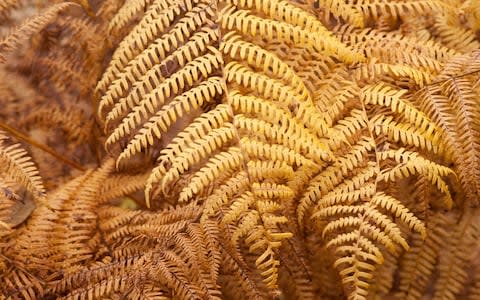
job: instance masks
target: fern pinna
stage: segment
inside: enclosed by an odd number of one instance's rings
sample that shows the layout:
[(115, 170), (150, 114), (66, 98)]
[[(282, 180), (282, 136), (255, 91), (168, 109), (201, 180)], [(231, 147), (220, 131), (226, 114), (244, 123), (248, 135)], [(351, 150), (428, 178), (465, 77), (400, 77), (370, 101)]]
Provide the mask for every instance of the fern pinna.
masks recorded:
[[(402, 299), (476, 297), (480, 294), (475, 260), (461, 252), (462, 247), (478, 253), (478, 196), (480, 189), (480, 112), (478, 14), (474, 1), (449, 0), (401, 1), (182, 0), (102, 1), (74, 6), (52, 24), (65, 32), (43, 29), (44, 45), (32, 38), (33, 47), (19, 58), (26, 70), (33, 65), (46, 72), (27, 82), (38, 89), (40, 110), (25, 109), (20, 130), (57, 123), (72, 157), (83, 152), (86, 162), (80, 166), (46, 146), (31, 145), (44, 150), (82, 173), (65, 182), (46, 177), (49, 188), (47, 195), (25, 153), (0, 143), (0, 157), (7, 165), (0, 180), (4, 193), (0, 226), (7, 229), (0, 246), (5, 252), (0, 258), (1, 279), (4, 297), (88, 299), (104, 298), (203, 299)], [(22, 218), (12, 218), (12, 209), (22, 188), (34, 196), (34, 207)], [(45, 12), (45, 18), (68, 8), (68, 4), (57, 4)], [(79, 49), (57, 49), (65, 40), (80, 43)], [(26, 23), (27, 33), (40, 31), (43, 24), (32, 26)], [(48, 104), (50, 95), (62, 95), (54, 106)], [(5, 124), (2, 128), (22, 139), (22, 135)], [(18, 9), (15, 0), (4, 9)], [(75, 97), (92, 100), (82, 105)], [(471, 262), (476, 270), (463, 269)]]

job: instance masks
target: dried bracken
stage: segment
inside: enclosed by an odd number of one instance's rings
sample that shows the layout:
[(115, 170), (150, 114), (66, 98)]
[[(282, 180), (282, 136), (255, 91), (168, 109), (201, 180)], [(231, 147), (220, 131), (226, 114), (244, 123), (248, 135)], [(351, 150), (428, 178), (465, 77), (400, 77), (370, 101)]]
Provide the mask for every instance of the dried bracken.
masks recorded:
[(283, 0), (192, 0), (56, 1), (44, 1), (39, 12), (31, 14), (36, 5), (27, 1), (3, 1), (0, 5), (1, 28), (0, 55), (1, 67), (0, 161), (0, 299), (352, 299), (477, 299), (480, 294), (479, 236), (480, 232), (480, 13), (476, 1), (453, 0), (337, 0), (321, 1)]

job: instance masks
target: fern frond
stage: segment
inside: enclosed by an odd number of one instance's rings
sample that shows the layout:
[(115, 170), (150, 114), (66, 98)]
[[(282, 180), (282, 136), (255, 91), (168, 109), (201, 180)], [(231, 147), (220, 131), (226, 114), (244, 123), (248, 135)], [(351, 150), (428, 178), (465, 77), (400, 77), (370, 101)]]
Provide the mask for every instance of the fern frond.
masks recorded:
[(334, 37), (325, 36), (324, 39), (318, 39), (309, 34), (309, 30), (324, 32), (323, 26), (316, 27), (317, 22), (307, 23), (305, 29), (295, 25), (272, 20), (267, 23), (261, 18), (249, 14), (247, 10), (235, 10), (235, 7), (230, 7), (226, 6), (221, 13), (220, 11), (221, 19), (220, 21), (223, 28), (230, 30), (236, 29), (246, 35), (256, 36), (257, 33), (272, 40), (274, 35), (282, 42), (301, 46), (312, 51), (318, 51), (327, 55), (338, 55), (338, 57), (348, 63), (360, 62), (365, 58), (360, 54), (352, 51), (340, 43)]
[[(380, 42), (387, 48), (398, 46), (400, 46), (405, 49), (416, 49), (415, 52), (422, 51), (424, 57), (441, 61), (443, 61), (458, 54), (458, 52), (453, 49), (448, 48), (431, 41), (421, 44), (418, 43), (414, 37), (406, 37), (395, 32), (383, 32), (373, 29), (366, 29), (361, 31), (352, 29), (345, 25), (339, 32), (345, 34), (341, 40), (348, 43), (365, 49), (377, 44)], [(423, 55), (417, 55), (417, 59), (422, 59)], [(378, 51), (382, 51), (382, 49), (378, 49)]]
[(199, 163), (204, 159), (208, 157), (210, 153), (212, 153), (221, 148), (234, 138), (235, 134), (234, 127), (230, 124), (226, 124), (226, 126), (216, 129), (214, 129), (201, 139), (192, 144), (192, 147), (187, 149), (179, 155), (172, 161), (172, 165), (164, 177), (160, 185), (164, 188), (170, 183), (174, 182), (179, 179), (180, 176), (188, 170), (189, 166), (193, 166)]
[(274, 145), (266, 144), (261, 142), (253, 141), (247, 138), (241, 139), (242, 148), (248, 156), (258, 158), (256, 159), (261, 159), (277, 161), (284, 161), (291, 165), (301, 166), (304, 165), (309, 166), (313, 166), (316, 164), (302, 155), (291, 150), (286, 147), (279, 145)]
[(289, 199), (294, 196), (293, 190), (287, 186), (278, 184), (266, 183), (255, 183), (252, 185), (252, 189), (255, 196), (261, 198), (268, 198), (266, 199), (275, 198), (281, 200)]
[(338, 18), (341, 18), (356, 27), (360, 28), (364, 28), (364, 19), (359, 10), (353, 5), (349, 3), (344, 1), (332, 0), (319, 0), (318, 2), (320, 6)]
[(0, 62), (2, 63), (6, 61), (5, 55), (19, 47), (23, 38), (27, 36), (30, 36), (39, 31), (56, 17), (58, 13), (72, 6), (72, 3), (60, 3), (50, 7), (45, 11), (27, 20), (17, 28), (13, 30), (5, 37), (0, 41)]
[[(186, 42), (178, 48), (174, 48), (172, 54), (166, 55), (173, 49), (172, 43), (177, 43), (177, 34), (175, 32), (158, 40), (147, 49), (136, 57), (135, 60), (129, 62), (128, 66), (119, 74), (117, 79), (110, 85), (100, 101), (100, 110), (103, 106), (115, 104), (114, 108), (106, 115), (106, 127), (112, 121), (118, 118), (139, 103), (141, 99), (149, 93), (169, 75), (168, 66), (171, 64), (178, 63), (179, 67), (183, 67), (194, 59), (204, 54), (208, 46), (218, 39), (218, 31), (212, 29), (208, 27), (203, 27), (200, 31), (189, 37), (189, 41)], [(155, 85), (151, 86), (154, 81)], [(158, 54), (160, 57), (156, 58)]]
[(379, 177), (379, 180), (388, 181), (394, 181), (415, 174), (421, 174), (425, 175), (427, 179), (443, 193), (445, 194), (445, 204), (448, 208), (452, 208), (452, 198), (448, 186), (442, 178), (443, 177), (453, 174), (453, 171), (449, 168), (437, 164), (417, 155), (416, 153), (400, 149), (395, 151), (391, 150), (387, 151), (377, 152), (378, 158), (380, 160), (384, 160), (388, 158), (394, 158), (398, 165), (389, 170), (385, 170)]
[(248, 175), (245, 171), (240, 171), (226, 181), (207, 198), (205, 202), (204, 212), (201, 219), (201, 222), (204, 222), (205, 220), (218, 212), (222, 206), (226, 205), (239, 191), (243, 191), (247, 189), (250, 183)]
[[(456, 118), (454, 122), (458, 136), (458, 140), (465, 152), (465, 159), (469, 165), (478, 165), (478, 158), (477, 154), (480, 149), (480, 144), (477, 139), (479, 132), (477, 126), (474, 120), (478, 120), (480, 113), (478, 102), (477, 94), (473, 88), (470, 81), (464, 78), (449, 78), (442, 87), (442, 93), (447, 96), (450, 102), (453, 113)], [(471, 178), (474, 185), (473, 191), (478, 193), (479, 189), (478, 185), (480, 180), (477, 168), (471, 168), (463, 169), (461, 166), (460, 177), (464, 183), (465, 181), (464, 176)], [(470, 196), (473, 201), (473, 196)], [(463, 173), (465, 171), (468, 173)]]
[(193, 220), (199, 216), (200, 209), (194, 205), (190, 204), (188, 205), (165, 210), (163, 213), (157, 214), (144, 211), (135, 211), (108, 206), (102, 206), (99, 212), (100, 227), (104, 234), (105, 239), (108, 243), (119, 246), (116, 250), (112, 252), (113, 257), (120, 258), (125, 255), (129, 256), (143, 254), (145, 249), (141, 249), (147, 245), (153, 247), (158, 241), (161, 238), (168, 240), (183, 231)]
[[(98, 83), (96, 89), (97, 93), (104, 93), (105, 89), (114, 81), (118, 73), (122, 71), (130, 60), (142, 52), (151, 40), (149, 38), (158, 36), (173, 23), (174, 16), (184, 12), (190, 12), (199, 1), (195, 0), (187, 0), (185, 1), (179, 1), (171, 6), (169, 2), (163, 1), (156, 1), (150, 6), (140, 22), (136, 25), (120, 43), (112, 57), (111, 63)], [(201, 12), (205, 13), (205, 11), (200, 9)]]
[[(195, 87), (184, 94), (180, 95), (164, 106), (153, 116), (149, 120), (139, 131), (129, 143), (119, 156), (117, 160), (117, 165), (124, 159), (132, 156), (144, 149), (154, 144), (154, 135), (158, 140), (162, 136), (161, 131), (166, 133), (172, 124), (174, 123), (185, 114), (189, 114), (191, 110), (197, 110), (207, 103), (213, 101), (214, 97), (220, 92), (219, 86), (214, 86), (218, 82), (213, 77), (212, 79), (199, 86)], [(106, 145), (108, 145), (111, 140), (107, 140)], [(116, 134), (115, 130), (112, 134)], [(119, 128), (121, 131), (121, 125)]]
[[(186, 87), (190, 87), (197, 81), (200, 76), (208, 77), (212, 72), (214, 68), (218, 68), (222, 58), (216, 54), (209, 54), (200, 57), (188, 64), (181, 71), (176, 73), (161, 84), (139, 103), (128, 116), (123, 119), (119, 127), (115, 128), (107, 140), (106, 145), (114, 143), (140, 125), (143, 118), (146, 118), (157, 110), (159, 106), (164, 105), (166, 98), (170, 97), (173, 93), (176, 94)], [(207, 85), (211, 95), (215, 89)], [(195, 94), (188, 94), (183, 98), (187, 99)], [(182, 105), (181, 99), (178, 99), (179, 105)], [(189, 103), (183, 103), (184, 107)], [(175, 111), (171, 109), (167, 111)]]
[(407, 224), (409, 228), (410, 228), (416, 232), (420, 233), (423, 239), (427, 238), (426, 237), (426, 229), (424, 224), (410, 212), (408, 208), (407, 208), (396, 199), (390, 196), (383, 193), (378, 193), (373, 197), (372, 202), (378, 207), (380, 207), (388, 211), (397, 218), (400, 218), (403, 222)]
[[(274, 113), (279, 112), (279, 116), (265, 116), (266, 119), (272, 120), (271, 123), (258, 119), (252, 118), (248, 118), (240, 114), (235, 117), (235, 124), (238, 130), (244, 130), (252, 135), (261, 136), (268, 140), (273, 140), (277, 144), (283, 145), (296, 152), (304, 154), (308, 158), (317, 163), (321, 164), (330, 159), (332, 154), (328, 150), (323, 141), (314, 136), (311, 132), (300, 126), (297, 122), (293, 122), (281, 111), (274, 108), (264, 112), (269, 113)], [(274, 117), (277, 117), (278, 122), (274, 122)], [(238, 111), (242, 109), (240, 105)], [(234, 107), (236, 111), (238, 107)], [(249, 99), (256, 100), (251, 98)]]
[(110, 176), (104, 183), (101, 189), (99, 201), (103, 203), (115, 198), (122, 197), (140, 190), (144, 187), (145, 182), (149, 175), (149, 171), (148, 173), (135, 175), (126, 175)]
[(0, 15), (2, 23), (4, 22), (4, 20), (12, 10), (17, 8), (22, 5), (22, 1), (20, 0), (4, 0), (0, 5)]
[(355, 7), (360, 10), (366, 15), (371, 15), (374, 19), (378, 19), (381, 16), (390, 16), (396, 18), (406, 15), (411, 14), (420, 15), (424, 15), (433, 11), (442, 9), (447, 5), (440, 1), (431, 1), (417, 0), (394, 3), (386, 2), (382, 0), (363, 0), (356, 3)]
[[(157, 167), (154, 168), (146, 184), (145, 193), (147, 206), (149, 206), (149, 195), (153, 185), (161, 181), (165, 182), (169, 179), (162, 179), (167, 172), (166, 166), (172, 164), (180, 153), (184, 153), (195, 140), (199, 140), (205, 135), (212, 131), (225, 125), (226, 122), (231, 118), (228, 106), (224, 105), (218, 105), (216, 108), (207, 113), (203, 114), (186, 127), (183, 132), (178, 135), (166, 148), (162, 150), (158, 159), (159, 163)], [(186, 170), (188, 166), (183, 166)]]
[(388, 64), (380, 63), (373, 61), (376, 63), (372, 63), (363, 66), (357, 69), (355, 76), (357, 80), (370, 81), (374, 78), (383, 78), (385, 77), (398, 79), (407, 78), (413, 80), (420, 88), (431, 83), (433, 79), (429, 72), (417, 69), (413, 67), (408, 66), (399, 64)]
[(358, 144), (353, 146), (351, 152), (343, 156), (338, 157), (336, 161), (333, 165), (326, 168), (312, 179), (306, 188), (304, 193), (297, 208), (297, 214), (298, 222), (302, 225), (306, 211), (308, 211), (322, 195), (326, 195), (329, 191), (342, 182), (342, 181), (349, 173), (356, 169), (359, 171), (359, 174), (372, 174), (373, 168), (371, 164), (360, 170), (358, 168), (364, 165), (367, 159), (366, 156), (370, 150), (372, 150), (375, 145), (373, 139), (368, 139), (361, 140)]
[(115, 15), (110, 21), (108, 25), (108, 30), (110, 33), (114, 33), (123, 27), (127, 24), (141, 11), (148, 7), (153, 1), (151, 0), (144, 0), (140, 1), (126, 1), (121, 8), (117, 11)]
[[(113, 161), (107, 161), (104, 166), (95, 172), (91, 170), (83, 175), (73, 180), (63, 188), (54, 193), (47, 195), (48, 201), (43, 201), (37, 205), (37, 209), (32, 214), (28, 223), (23, 229), (24, 233), (17, 240), (13, 255), (17, 259), (25, 257), (30, 249), (35, 249), (35, 254), (30, 255), (33, 267), (51, 271), (61, 269), (67, 269), (81, 262), (87, 262), (92, 259), (99, 241), (92, 239), (97, 228), (96, 215), (92, 212), (91, 207), (96, 207), (100, 204), (96, 199), (97, 189), (113, 166)], [(83, 213), (79, 215), (77, 209), (82, 209)], [(77, 188), (86, 187), (78, 193)], [(72, 230), (62, 230), (62, 228), (75, 228)], [(48, 264), (44, 263), (48, 257)]]
[(23, 270), (13, 270), (9, 271), (5, 273), (2, 279), (2, 287), (3, 287), (1, 296), (7, 298), (18, 297), (22, 297), (25, 299), (36, 299), (36, 297), (45, 293), (44, 289), (41, 282), (34, 276)]
[[(442, 46), (436, 43), (430, 41), (421, 43), (414, 38), (410, 37), (406, 37), (395, 32), (381, 32), (374, 29), (369, 29), (361, 31), (355, 30), (349, 26), (344, 26), (336, 30), (341, 37), (340, 40), (353, 47), (358, 50), (365, 51), (368, 58), (375, 58), (382, 62), (393, 64), (407, 64), (412, 66), (435, 74), (441, 71), (444, 62), (458, 53), (454, 50)], [(406, 51), (394, 51), (400, 47)]]
[(211, 183), (215, 178), (219, 178), (222, 175), (230, 174), (243, 165), (243, 155), (238, 147), (232, 147), (226, 151), (214, 156), (206, 163), (205, 167), (201, 168), (192, 178), (190, 183), (183, 189), (179, 195), (179, 201), (181, 202), (189, 200), (190, 198), (199, 193)]
[[(132, 277), (128, 276), (121, 276), (123, 270), (132, 270), (135, 266), (143, 261), (145, 257), (135, 257), (129, 258), (120, 261), (104, 262), (95, 264), (91, 267), (64, 275), (63, 278), (52, 283), (50, 287), (50, 292), (59, 293), (66, 290), (72, 290), (66, 298), (69, 299), (78, 298), (90, 294), (90, 297), (100, 297), (105, 296), (115, 291), (119, 291), (124, 290), (127, 285), (127, 281)], [(81, 281), (88, 281), (88, 287), (82, 287)], [(122, 280), (126, 281), (122, 284), (121, 284)]]
[[(327, 130), (327, 126), (322, 115), (316, 113), (316, 109), (313, 104), (309, 94), (301, 96), (296, 95), (291, 87), (270, 78), (264, 75), (256, 73), (236, 62), (231, 62), (225, 66), (226, 83), (234, 81), (238, 84), (257, 93), (261, 94), (264, 99), (271, 98), (281, 103), (282, 108), (297, 107), (296, 117), (300, 120), (320, 136), (326, 135)], [(243, 97), (234, 90), (228, 98)], [(232, 102), (237, 100), (231, 99)], [(302, 99), (303, 96), (307, 99)]]
[(434, 297), (438, 299), (456, 299), (457, 297), (462, 291), (468, 279), (468, 275), (467, 271), (469, 263), (469, 257), (464, 255), (464, 251), (468, 251), (468, 249), (476, 249), (479, 232), (479, 224), (475, 215), (468, 215), (463, 217), (461, 222), (457, 224), (455, 230), (451, 233), (451, 237), (449, 240), (445, 254), (440, 257), (437, 269), (439, 273), (435, 289)]
[(39, 199), (45, 197), (45, 189), (38, 171), (34, 163), (32, 162), (30, 157), (20, 144), (7, 145), (5, 142), (6, 136), (0, 131), (0, 159), (1, 165), (0, 170), (13, 180), (23, 185), (35, 198)]
[[(394, 112), (400, 114), (417, 128), (428, 133), (433, 132), (441, 132), (441, 129), (436, 126), (425, 114), (417, 109), (401, 97), (406, 93), (406, 90), (396, 90), (382, 84), (374, 86), (367, 86), (362, 91), (362, 97), (366, 104), (371, 104), (385, 106), (389, 108)], [(439, 136), (436, 140), (440, 140)]]
[(363, 130), (364, 130), (367, 124), (366, 116), (364, 112), (358, 109), (352, 109), (349, 115), (338, 121), (333, 127), (332, 133), (339, 138), (329, 140), (329, 147), (334, 150), (338, 150), (343, 144), (349, 144), (350, 140), (357, 134)]
[(476, 50), (480, 48), (480, 42), (477, 41), (474, 32), (470, 30), (456, 26), (453, 24), (449, 24), (448, 19), (441, 15), (436, 15), (434, 23), (432, 29), (434, 36), (443, 44), (448, 47), (456, 50), (460, 52), (467, 53), (471, 51)]
[(378, 115), (371, 119), (376, 135), (385, 134), (390, 139), (395, 142), (401, 142), (402, 144), (416, 147), (437, 153), (442, 149), (439, 143), (440, 139), (438, 132), (433, 132), (430, 130), (426, 131), (409, 124), (395, 122), (392, 117), (387, 117), (383, 115)]
[(224, 41), (221, 45), (221, 51), (224, 53), (229, 55), (232, 59), (240, 61), (245, 61), (252, 67), (262, 69), (264, 73), (269, 73), (279, 79), (281, 79), (286, 83), (291, 83), (290, 86), (297, 89), (294, 91), (302, 98), (308, 99), (310, 93), (302, 80), (288, 64), (283, 61), (273, 53), (255, 44), (244, 41), (241, 36), (234, 34), (234, 32), (230, 32), (223, 37)]
[[(126, 35), (115, 49), (109, 64), (97, 86), (98, 114), (106, 135), (105, 147), (125, 173), (130, 163), (136, 163), (143, 170), (152, 170), (146, 182), (145, 197), (147, 207), (154, 206), (157, 211), (148, 213), (105, 208), (101, 214), (102, 234), (114, 258), (142, 255), (146, 260), (133, 271), (136, 279), (125, 279), (130, 287), (140, 280), (139, 270), (161, 290), (177, 298), (259, 297), (281, 293), (286, 297), (291, 287), (279, 286), (279, 277), (299, 284), (316, 296), (335, 295), (334, 291), (326, 291), (338, 277), (317, 275), (310, 283), (298, 266), (290, 267), (295, 246), (303, 244), (326, 257), (337, 268), (348, 299), (367, 299), (371, 283), (382, 296), (395, 287), (392, 283), (399, 252), (410, 249), (408, 231), (415, 237), (428, 238), (429, 228), (417, 215), (419, 209), (428, 221), (428, 213), (439, 208), (436, 202), (430, 209), (427, 201), (444, 196), (448, 208), (462, 192), (449, 163), (460, 164), (453, 150), (459, 148), (460, 126), (449, 115), (463, 106), (447, 107), (457, 93), (449, 85), (464, 63), (456, 57), (460, 52), (435, 41), (427, 22), (455, 5), (441, 1), (406, 1), (395, 3), (384, 1), (321, 1), (317, 3), (296, 3), (286, 0), (228, 0), (212, 3), (199, 0), (153, 1), (127, 2), (111, 24), (111, 31), (125, 31)], [(460, 78), (469, 82), (460, 89), (474, 91), (461, 99), (472, 111), (468, 124), (475, 114), (471, 99), (477, 92), (473, 73)], [(173, 214), (169, 206), (192, 207), (183, 217), (155, 221), (155, 216)], [(433, 90), (444, 97), (424, 105), (422, 92)], [(388, 272), (388, 284), (373, 278), (383, 271)], [(136, 292), (118, 291), (119, 295), (138, 295), (143, 287)], [(389, 266), (377, 271), (377, 266), (386, 260)], [(416, 24), (408, 15), (422, 16)], [(415, 202), (425, 195), (422, 208)], [(420, 35), (408, 31), (413, 28), (422, 31)], [(474, 141), (473, 133), (465, 140)], [(477, 65), (467, 68), (473, 72)]]
[(254, 161), (249, 161), (247, 164), (249, 174), (253, 179), (258, 180), (271, 178), (275, 179), (290, 180), (294, 178), (294, 172), (292, 168), (282, 161), (261, 161), (258, 160)]

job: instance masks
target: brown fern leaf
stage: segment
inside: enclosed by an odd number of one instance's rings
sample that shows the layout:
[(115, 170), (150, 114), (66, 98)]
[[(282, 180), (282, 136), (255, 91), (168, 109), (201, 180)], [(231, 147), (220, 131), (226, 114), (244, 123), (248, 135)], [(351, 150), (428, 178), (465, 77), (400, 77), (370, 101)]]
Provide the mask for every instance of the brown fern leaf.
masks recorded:
[[(476, 299), (479, 288), (478, 210), (480, 137), (479, 11), (474, 0), (255, 0), (133, 0), (77, 1), (83, 8), (64, 1), (50, 0), (35, 4), (47, 10), (31, 18), (0, 42), (1, 66), (0, 71), (1, 127), (26, 143), (29, 155), (0, 132), (0, 211), (0, 298), (119, 299), (416, 299)], [(0, 4), (0, 33), (33, 10), (33, 3), (7, 0)], [(33, 159), (46, 183), (44, 189), (39, 182)], [(31, 38), (27, 47), (20, 47), (24, 38)], [(18, 55), (5, 55), (19, 48)]]
[[(91, 138), (91, 133), (95, 125), (93, 121), (89, 119), (87, 114), (81, 109), (77, 107), (63, 108), (59, 106), (54, 106), (51, 105), (47, 106), (40, 106), (34, 111), (33, 111), (20, 122), (22, 128), (30, 128), (35, 127), (35, 129), (42, 128), (48, 129), (53, 126), (56, 128), (61, 129), (65, 134), (67, 140), (73, 143), (83, 143), (88, 142)], [(83, 126), (79, 128), (78, 124), (83, 124)]]
[(20, 144), (11, 144), (7, 143), (7, 136), (2, 132), (0, 132), (0, 159), (2, 167), (0, 169), (2, 173), (7, 174), (7, 177), (23, 185), (35, 198), (39, 199), (45, 196), (45, 190), (37, 169), (25, 150), (24, 150)]
[(10, 13), (11, 11), (12, 10), (16, 9), (21, 5), (23, 1), (21, 0), (4, 0), (0, 5), (0, 21), (3, 23)]
[[(107, 162), (104, 166), (95, 172), (91, 171), (74, 180), (55, 193), (46, 196), (46, 200), (39, 203), (36, 210), (32, 213), (26, 226), (20, 228), (14, 244), (5, 251), (4, 255), (16, 264), (12, 276), (18, 271), (27, 271), (36, 276), (42, 277), (50, 275), (57, 270), (67, 270), (78, 262), (85, 262), (91, 260), (99, 248), (100, 240), (95, 236), (96, 222), (96, 214), (87, 207), (101, 205), (96, 199), (97, 186), (107, 175), (112, 164)], [(23, 288), (30, 288), (29, 285), (21, 286), (13, 295), (20, 295)], [(77, 188), (85, 187), (76, 198)], [(64, 230), (70, 226), (75, 226), (75, 230)], [(76, 205), (83, 208), (82, 210), (75, 209)], [(13, 277), (7, 277), (4, 280), (13, 280)], [(32, 249), (36, 249), (33, 254), (29, 253)]]
[(28, 36), (32, 35), (40, 30), (55, 18), (58, 13), (66, 9), (72, 5), (72, 3), (61, 3), (51, 7), (45, 11), (27, 20), (21, 25), (17, 28), (13, 30), (5, 37), (0, 41), (0, 62), (5, 62), (6, 60), (5, 55), (15, 49), (21, 44), (21, 40)]

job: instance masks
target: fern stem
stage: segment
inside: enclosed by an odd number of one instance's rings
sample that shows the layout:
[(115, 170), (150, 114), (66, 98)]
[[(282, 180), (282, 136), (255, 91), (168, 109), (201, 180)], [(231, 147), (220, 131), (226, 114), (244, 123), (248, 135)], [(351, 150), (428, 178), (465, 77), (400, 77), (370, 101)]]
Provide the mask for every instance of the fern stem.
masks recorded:
[(31, 138), (25, 134), (10, 126), (0, 121), (0, 128), (3, 129), (19, 139), (24, 141), (30, 145), (39, 149), (47, 153), (66, 164), (72, 167), (81, 171), (85, 171), (85, 168), (79, 164), (60, 154), (53, 149), (44, 144), (38, 142)]

